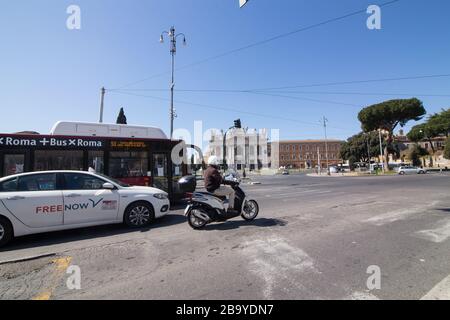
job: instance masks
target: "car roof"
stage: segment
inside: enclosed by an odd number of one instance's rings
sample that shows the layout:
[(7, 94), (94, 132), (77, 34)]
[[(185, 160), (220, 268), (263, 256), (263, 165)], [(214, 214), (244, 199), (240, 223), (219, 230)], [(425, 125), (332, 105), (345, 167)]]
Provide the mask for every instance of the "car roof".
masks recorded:
[(12, 175), (7, 176), (0, 178), (0, 182), (2, 181), (11, 179), (19, 177), (32, 175), (39, 174), (46, 174), (65, 173), (79, 173), (93, 175), (97, 176), (97, 174), (93, 173), (94, 172), (75, 170), (49, 170), (47, 171), (40, 171), (28, 172)]

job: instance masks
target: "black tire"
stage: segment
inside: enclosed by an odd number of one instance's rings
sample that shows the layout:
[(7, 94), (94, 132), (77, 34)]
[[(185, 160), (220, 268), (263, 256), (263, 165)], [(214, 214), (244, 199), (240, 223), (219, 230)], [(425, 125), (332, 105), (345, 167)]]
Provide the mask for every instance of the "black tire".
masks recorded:
[(149, 225), (154, 221), (155, 217), (153, 208), (150, 203), (145, 202), (141, 201), (130, 204), (125, 211), (124, 218), (124, 222), (128, 227), (135, 228), (141, 228), (145, 227)]
[(402, 171), (398, 174), (402, 175), (405, 175), (405, 172)]
[(9, 220), (3, 217), (0, 217), (0, 247), (4, 246), (8, 243), (13, 239), (13, 228)]
[(200, 209), (194, 209), (190, 211), (187, 217), (188, 221), (188, 223), (191, 227), (192, 228), (196, 230), (199, 230), (203, 228), (207, 225), (208, 221), (195, 217), (193, 213), (193, 210), (202, 210)]
[(247, 206), (251, 206), (253, 211), (251, 215), (251, 216), (246, 215), (245, 209), (246, 211), (245, 204), (244, 205), (243, 211), (241, 215), (242, 218), (247, 221), (252, 221), (258, 216), (259, 212), (259, 207), (258, 203), (254, 200), (251, 200), (247, 201)]

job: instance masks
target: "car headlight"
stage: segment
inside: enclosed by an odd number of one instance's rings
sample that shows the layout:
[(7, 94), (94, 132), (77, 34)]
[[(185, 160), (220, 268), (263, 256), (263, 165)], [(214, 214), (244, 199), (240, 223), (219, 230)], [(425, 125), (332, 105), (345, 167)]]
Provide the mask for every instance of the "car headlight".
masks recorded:
[(159, 193), (158, 194), (154, 194), (153, 196), (158, 199), (162, 200), (164, 199), (168, 199), (168, 195), (167, 194)]

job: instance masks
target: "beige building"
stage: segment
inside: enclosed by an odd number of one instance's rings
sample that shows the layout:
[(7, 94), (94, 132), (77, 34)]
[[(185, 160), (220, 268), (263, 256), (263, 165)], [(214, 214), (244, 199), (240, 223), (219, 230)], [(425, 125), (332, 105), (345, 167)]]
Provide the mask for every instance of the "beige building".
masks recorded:
[[(270, 156), (268, 148), (268, 137), (266, 129), (256, 130), (234, 129), (228, 132), (226, 138), (226, 155), (225, 157), (228, 167), (241, 172), (243, 169), (250, 170), (262, 169), (260, 168), (269, 166)], [(212, 132), (208, 149), (204, 156), (206, 162), (209, 157), (213, 155), (223, 158), (223, 131)]]

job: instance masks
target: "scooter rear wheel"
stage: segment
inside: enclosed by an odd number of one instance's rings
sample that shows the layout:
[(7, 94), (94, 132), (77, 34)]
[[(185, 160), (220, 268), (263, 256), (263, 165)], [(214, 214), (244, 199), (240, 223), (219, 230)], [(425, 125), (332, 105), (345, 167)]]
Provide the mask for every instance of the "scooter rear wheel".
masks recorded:
[(258, 203), (254, 200), (250, 200), (245, 202), (241, 215), (243, 219), (247, 221), (251, 221), (255, 219), (258, 216), (259, 212), (259, 207)]
[(197, 210), (202, 211), (199, 209), (195, 209), (190, 212), (189, 213), (187, 219), (188, 217), (188, 222), (190, 226), (194, 229), (198, 230), (203, 228), (207, 223), (208, 222), (194, 215), (195, 210)]

